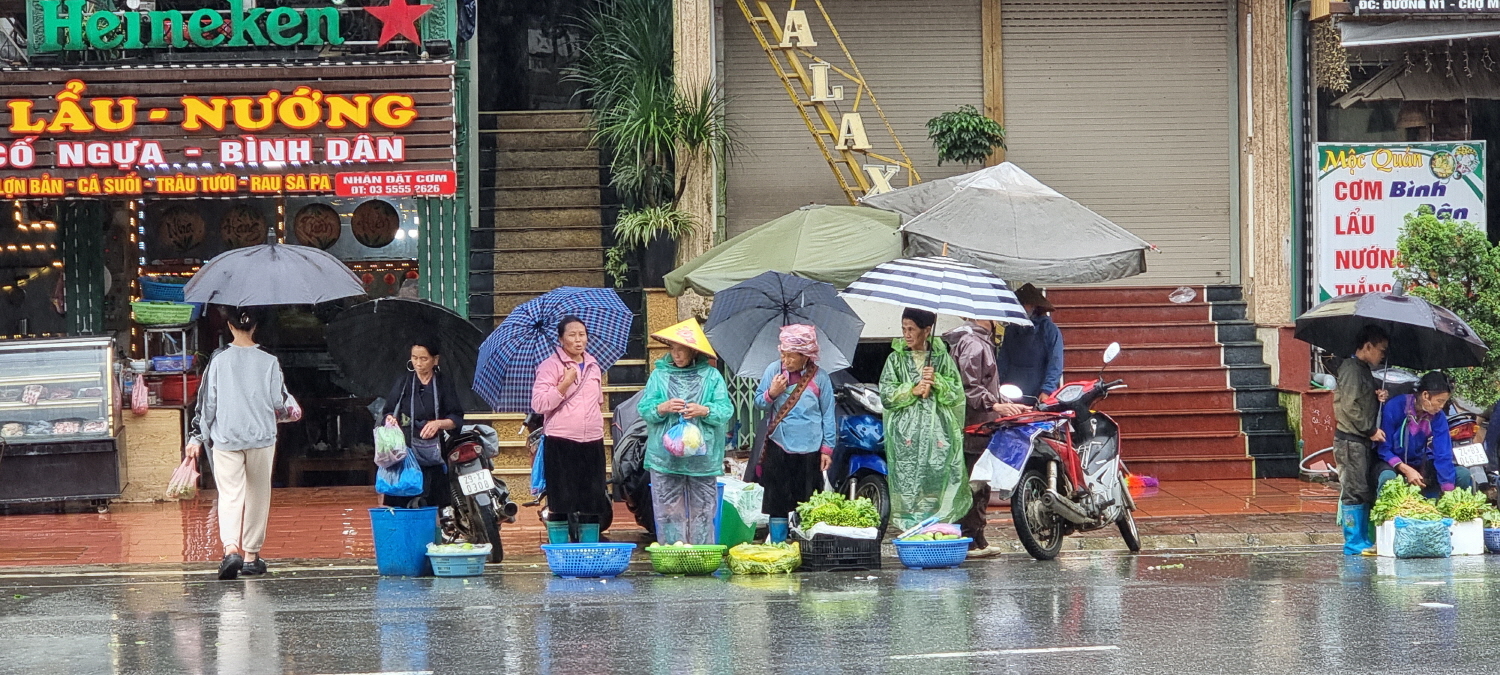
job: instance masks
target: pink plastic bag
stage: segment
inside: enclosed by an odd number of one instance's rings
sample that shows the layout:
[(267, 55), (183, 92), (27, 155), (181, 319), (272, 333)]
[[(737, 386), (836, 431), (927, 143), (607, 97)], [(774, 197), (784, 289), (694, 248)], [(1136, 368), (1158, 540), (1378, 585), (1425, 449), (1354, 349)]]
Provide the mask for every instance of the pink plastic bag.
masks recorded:
[(133, 388), (131, 404), (131, 410), (136, 415), (145, 415), (149, 410), (149, 393), (145, 379), (143, 374), (137, 374)]

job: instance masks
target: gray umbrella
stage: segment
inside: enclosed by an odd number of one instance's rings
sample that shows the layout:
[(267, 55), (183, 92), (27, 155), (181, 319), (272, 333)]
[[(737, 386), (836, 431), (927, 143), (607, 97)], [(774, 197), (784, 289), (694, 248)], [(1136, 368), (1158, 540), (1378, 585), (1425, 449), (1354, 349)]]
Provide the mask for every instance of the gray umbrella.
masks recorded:
[(186, 302), (209, 303), (240, 307), (274, 305), (312, 305), (366, 293), (357, 276), (344, 263), (325, 251), (312, 247), (282, 244), (266, 244), (230, 250), (215, 257), (198, 270), (184, 290)]
[(1145, 252), (1153, 246), (1120, 226), (1042, 183), (1009, 162), (968, 174), (863, 198), (862, 203), (910, 216), (902, 228), (907, 240), (905, 256), (914, 257), (944, 255), (985, 269), (1013, 283), (1094, 283), (1128, 277), (1146, 272)]

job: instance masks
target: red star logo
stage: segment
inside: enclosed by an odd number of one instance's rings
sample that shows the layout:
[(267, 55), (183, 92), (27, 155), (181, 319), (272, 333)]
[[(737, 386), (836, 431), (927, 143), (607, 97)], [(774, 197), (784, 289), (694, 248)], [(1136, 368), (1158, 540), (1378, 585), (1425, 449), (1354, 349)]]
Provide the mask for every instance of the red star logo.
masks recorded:
[(396, 36), (404, 36), (421, 46), (421, 37), (416, 25), (416, 20), (431, 9), (434, 5), (410, 5), (404, 0), (389, 0), (389, 4), (383, 7), (365, 6), (366, 11), (378, 18), (383, 24), (377, 47), (383, 47)]

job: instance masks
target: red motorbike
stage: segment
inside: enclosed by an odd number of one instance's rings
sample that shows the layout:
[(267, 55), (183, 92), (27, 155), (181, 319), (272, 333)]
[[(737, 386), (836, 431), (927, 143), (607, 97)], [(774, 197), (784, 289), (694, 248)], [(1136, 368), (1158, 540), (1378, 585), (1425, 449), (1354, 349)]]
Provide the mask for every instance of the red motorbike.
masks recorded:
[[(1020, 452), (1002, 451), (1002, 460), (991, 486), (1009, 492), (1014, 523), (1022, 545), (1037, 560), (1052, 560), (1060, 551), (1063, 538), (1071, 533), (1099, 529), (1115, 523), (1130, 550), (1137, 553), (1142, 546), (1132, 513), (1136, 507), (1126, 484), (1127, 471), (1120, 455), (1119, 427), (1109, 415), (1090, 409), (1111, 391), (1127, 386), (1120, 380), (1104, 382), (1102, 368), (1099, 379), (1071, 382), (1040, 398), (1033, 412), (974, 425), (964, 430), (970, 435), (992, 438), (999, 431), (1011, 429), (1030, 435), (1030, 441)], [(1022, 399), (1020, 389), (1005, 384), (1001, 393), (1012, 401)], [(1112, 362), (1121, 351), (1117, 342), (1105, 349), (1104, 364)]]

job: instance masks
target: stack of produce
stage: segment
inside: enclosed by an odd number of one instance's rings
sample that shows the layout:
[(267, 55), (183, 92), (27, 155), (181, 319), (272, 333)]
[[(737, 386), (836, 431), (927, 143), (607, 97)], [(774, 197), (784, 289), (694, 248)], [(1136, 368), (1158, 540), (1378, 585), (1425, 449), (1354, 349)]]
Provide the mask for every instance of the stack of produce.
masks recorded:
[(835, 526), (869, 528), (877, 527), (879, 523), (879, 514), (873, 503), (867, 498), (861, 497), (850, 500), (838, 492), (816, 492), (808, 501), (796, 506), (801, 528), (808, 529), (819, 523)]

